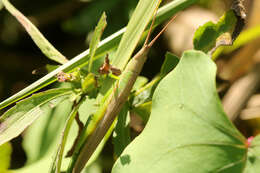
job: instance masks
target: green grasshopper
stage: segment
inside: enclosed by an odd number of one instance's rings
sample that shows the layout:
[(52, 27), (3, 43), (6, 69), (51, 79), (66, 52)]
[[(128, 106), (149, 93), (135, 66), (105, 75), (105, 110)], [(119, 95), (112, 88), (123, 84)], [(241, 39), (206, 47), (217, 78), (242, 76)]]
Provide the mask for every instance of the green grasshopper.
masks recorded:
[(152, 28), (155, 19), (155, 15), (154, 17), (148, 33), (147, 37), (143, 46), (140, 50), (129, 62), (113, 89), (108, 92), (104, 99), (103, 104), (101, 104), (100, 108), (97, 113), (102, 116), (95, 116), (98, 117), (102, 117), (101, 119), (97, 120), (97, 124), (94, 129), (90, 127), (88, 133), (89, 135), (81, 150), (77, 159), (70, 165), (75, 165), (70, 167), (73, 173), (78, 173), (82, 170), (89, 159), (105, 135), (107, 131), (110, 127), (126, 101), (136, 80), (140, 73), (144, 64), (147, 59), (147, 55), (151, 47), (162, 33), (163, 33), (168, 26), (174, 19), (175, 17), (171, 19), (154, 39), (149, 43), (148, 42), (151, 34)]

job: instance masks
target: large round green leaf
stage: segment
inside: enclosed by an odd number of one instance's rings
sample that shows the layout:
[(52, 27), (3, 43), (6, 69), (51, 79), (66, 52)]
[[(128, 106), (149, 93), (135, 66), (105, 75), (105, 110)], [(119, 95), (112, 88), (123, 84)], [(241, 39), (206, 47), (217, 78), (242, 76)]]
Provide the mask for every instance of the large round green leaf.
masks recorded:
[(163, 79), (157, 88), (153, 97), (152, 110), (150, 118), (142, 134), (133, 141), (125, 150), (115, 164), (111, 173), (156, 173), (160, 172), (167, 173), (207, 173), (205, 172), (237, 173), (242, 172), (246, 164), (247, 150), (246, 140), (231, 123), (223, 111), (216, 90), (215, 78), (216, 72), (216, 67), (208, 55), (198, 51), (186, 51), (176, 68)]

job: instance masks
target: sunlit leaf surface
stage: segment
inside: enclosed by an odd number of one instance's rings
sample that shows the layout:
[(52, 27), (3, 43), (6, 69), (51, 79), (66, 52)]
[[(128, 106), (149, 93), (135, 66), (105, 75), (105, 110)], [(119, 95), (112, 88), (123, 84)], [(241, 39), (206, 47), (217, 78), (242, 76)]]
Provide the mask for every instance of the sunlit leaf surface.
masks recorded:
[(176, 68), (163, 79), (157, 88), (153, 97), (152, 110), (150, 118), (144, 130), (124, 151), (114, 165), (112, 173), (126, 173), (143, 172), (156, 173), (160, 172), (169, 173), (175, 172), (186, 173), (193, 173), (196, 169), (196, 173), (215, 172), (234, 172), (238, 173), (242, 171), (246, 163), (246, 152), (247, 154), (246, 140), (231, 123), (223, 111), (216, 90), (215, 82), (216, 68), (215, 64), (210, 59), (210, 57), (199, 51), (189, 51), (184, 54)]

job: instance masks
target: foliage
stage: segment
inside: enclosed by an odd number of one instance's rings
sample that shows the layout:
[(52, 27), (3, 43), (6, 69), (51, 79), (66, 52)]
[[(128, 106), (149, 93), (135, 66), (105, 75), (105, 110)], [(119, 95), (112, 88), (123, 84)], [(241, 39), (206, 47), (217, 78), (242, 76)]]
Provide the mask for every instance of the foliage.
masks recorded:
[(106, 16), (105, 13), (103, 13), (98, 24), (97, 25), (94, 33), (90, 43), (90, 53), (89, 66), (89, 70), (87, 71), (92, 72), (92, 66), (94, 58), (95, 52), (100, 41), (101, 37), (102, 34), (107, 24), (106, 20)]
[[(198, 28), (194, 35), (194, 41), (193, 39), (194, 47), (197, 50), (201, 50), (204, 52), (208, 52), (216, 46), (217, 46), (216, 43), (218, 37), (223, 34), (227, 32), (230, 33), (229, 36), (230, 41), (232, 39), (231, 36), (234, 30), (237, 20), (235, 14), (232, 10), (230, 10), (221, 18), (217, 24), (212, 23), (214, 22), (209, 22)], [(229, 40), (225, 41), (229, 43), (226, 44), (230, 44)]]
[(20, 102), (14, 107), (10, 109), (5, 113), (1, 116), (0, 121), (1, 122), (0, 127), (0, 145), (19, 135), (22, 131), (32, 123), (40, 116), (44, 114), (44, 107), (48, 106), (53, 108), (54, 107), (62, 101), (70, 96), (72, 93), (71, 89), (65, 89), (67, 88), (63, 89), (55, 89), (46, 91), (35, 95)]
[[(84, 67), (88, 64), (89, 54), (89, 49), (88, 49), (77, 56), (68, 62), (50, 73), (19, 92), (5, 100), (0, 103), (0, 109), (2, 109), (7, 106), (21, 99), (42, 88), (56, 81), (56, 76), (60, 71), (69, 72), (70, 72), (80, 67)], [(196, 0), (177, 0), (179, 1), (169, 3), (160, 9), (158, 10), (158, 14), (156, 18), (155, 25), (157, 25), (161, 23), (166, 20), (174, 14), (178, 12), (196, 2)], [(100, 58), (101, 57), (106, 53), (117, 48), (118, 45), (122, 36), (125, 31), (125, 27), (117, 32), (103, 40), (99, 45), (99, 46), (96, 52), (96, 58)]]
[[(150, 118), (142, 134), (135, 139), (125, 150), (115, 164), (112, 173), (123, 172), (144, 172), (149, 170), (149, 172), (158, 172), (163, 169), (166, 172), (193, 172), (195, 168), (199, 172), (242, 172), (244, 166), (246, 161), (245, 159), (247, 151), (246, 140), (235, 128), (224, 113), (220, 105), (215, 86), (216, 65), (210, 59), (210, 57), (200, 52), (194, 51), (189, 51), (184, 53), (177, 67), (171, 72), (161, 81), (154, 94), (152, 102), (152, 109)], [(199, 169), (196, 167), (203, 162)]]
[[(139, 76), (153, 41), (145, 43), (139, 52), (131, 58), (138, 43), (147, 34), (148, 41), (152, 29), (176, 13), (198, 1), (194, 0), (179, 0), (173, 1), (158, 10), (161, 0), (140, 0), (135, 9), (127, 26), (102, 41), (101, 37), (107, 24), (105, 12), (103, 13), (93, 33), (89, 49), (69, 61), (49, 43), (34, 25), (7, 0), (2, 0), (4, 7), (21, 23), (37, 45), (48, 58), (63, 64), (20, 92), (0, 103), (0, 109), (5, 107), (58, 80), (62, 86), (35, 94), (19, 102), (0, 117), (0, 148), (4, 153), (3, 160), (4, 166), (0, 167), (4, 171), (9, 167), (11, 148), (7, 142), (19, 135), (27, 128), (23, 143), (28, 159), (25, 167), (12, 171), (17, 173), (42, 171), (55, 173), (64, 172), (75, 172), (90, 171), (93, 165), (98, 165), (96, 170), (100, 172), (98, 162), (95, 162), (112, 133), (113, 135), (114, 158), (117, 159), (111, 172), (162, 172), (191, 172), (195, 169), (199, 172), (256, 172), (259, 166), (259, 136), (255, 137), (252, 141), (245, 138), (228, 119), (223, 110), (217, 94), (215, 81), (216, 73), (216, 67), (209, 54), (223, 43), (223, 34), (228, 32), (232, 43), (241, 27), (238, 24), (240, 19), (234, 10), (227, 11), (217, 24), (208, 22), (197, 30), (194, 37), (194, 50), (186, 51), (180, 59), (171, 53), (166, 53), (164, 62), (158, 75), (150, 81), (145, 77)], [(145, 127), (142, 133), (132, 141), (130, 130), (130, 120), (133, 114), (140, 116)], [(109, 2), (98, 2), (112, 5), (118, 1)], [(34, 139), (36, 144), (31, 146)]]
[(66, 63), (68, 60), (55, 48), (51, 45), (48, 40), (44, 38), (44, 37), (36, 27), (21, 13), (11, 4), (10, 4), (8, 0), (2, 0), (3, 5), (4, 5), (13, 16), (17, 18), (17, 19), (23, 26), (29, 34), (33, 40), (36, 44), (47, 57), (62, 64)]
[(11, 160), (11, 155), (12, 149), (11, 144), (7, 142), (7, 143), (4, 144), (0, 146), (0, 172), (4, 173), (7, 172), (9, 171), (7, 171), (10, 166)]
[(260, 26), (255, 26), (255, 27), (247, 29), (241, 32), (241, 33), (237, 38), (232, 45), (228, 46), (221, 46), (213, 53), (212, 58), (215, 59), (221, 54), (228, 54), (247, 44), (255, 40), (260, 37)]

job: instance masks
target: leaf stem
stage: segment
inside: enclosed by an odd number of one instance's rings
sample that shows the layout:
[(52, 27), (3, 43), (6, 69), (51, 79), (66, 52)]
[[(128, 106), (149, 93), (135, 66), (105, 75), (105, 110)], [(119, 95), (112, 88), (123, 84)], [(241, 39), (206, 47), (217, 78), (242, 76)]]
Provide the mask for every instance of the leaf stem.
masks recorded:
[(65, 127), (62, 133), (61, 138), (60, 145), (59, 145), (57, 153), (54, 161), (52, 167), (52, 171), (53, 173), (55, 169), (55, 173), (60, 173), (60, 170), (63, 157), (64, 150), (67, 140), (68, 135), (73, 121), (78, 113), (78, 110), (80, 106), (83, 102), (84, 101), (84, 97), (81, 97), (79, 101), (74, 103), (73, 108), (73, 109), (70, 114), (67, 120), (66, 119)]

